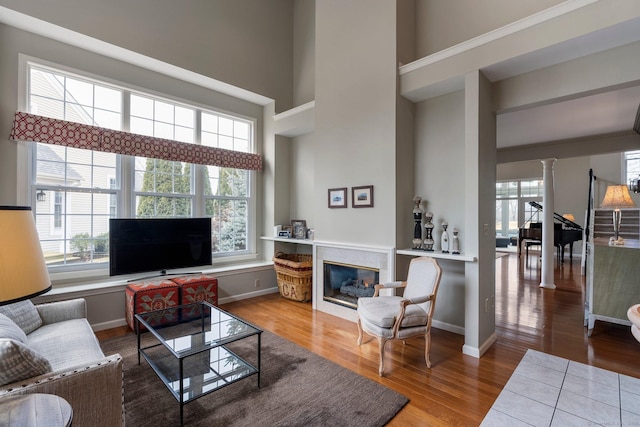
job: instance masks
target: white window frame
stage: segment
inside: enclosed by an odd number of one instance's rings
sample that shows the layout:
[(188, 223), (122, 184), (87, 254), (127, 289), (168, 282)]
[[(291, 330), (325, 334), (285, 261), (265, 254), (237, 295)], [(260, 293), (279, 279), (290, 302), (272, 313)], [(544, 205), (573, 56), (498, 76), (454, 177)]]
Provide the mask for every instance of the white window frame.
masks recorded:
[[(123, 91), (122, 130), (127, 131), (129, 126), (129, 102), (131, 93), (138, 93), (161, 101), (165, 100), (172, 103), (196, 109), (195, 143), (200, 143), (200, 113), (205, 112), (247, 122), (250, 127), (250, 152), (256, 152), (257, 119), (236, 114), (220, 111), (213, 107), (173, 98), (155, 91), (130, 85), (110, 79), (19, 53), (19, 91), (18, 108), (22, 111), (29, 111), (29, 72), (31, 65), (43, 68), (49, 68), (57, 72), (117, 88)], [(248, 171), (247, 193), (248, 191), (247, 250), (213, 255), (213, 263), (254, 261), (257, 257), (256, 208), (256, 171)], [(116, 181), (121, 188), (117, 193), (117, 217), (135, 217), (135, 197), (134, 178), (135, 168), (133, 156), (118, 155), (116, 170)], [(26, 190), (18, 194), (26, 194), (28, 199), (18, 201), (35, 207), (35, 160), (33, 144), (19, 144), (17, 188)], [(57, 278), (61, 279), (101, 275), (105, 275), (104, 263), (98, 266), (87, 263), (74, 269), (68, 266), (54, 268), (53, 273), (60, 271)], [(203, 191), (194, 190), (192, 196), (192, 217), (204, 216), (205, 203)], [(192, 185), (202, 188), (204, 177), (204, 166), (194, 165), (192, 176)]]
[(628, 151), (623, 153), (623, 175), (624, 183), (628, 185), (630, 181), (630, 179), (634, 178), (638, 178), (640, 174), (640, 167), (636, 170), (630, 170), (629, 166), (629, 162), (633, 160), (638, 160), (640, 163), (640, 150), (636, 150), (632, 151)]
[[(535, 218), (539, 220), (540, 212), (530, 218), (525, 218), (525, 212), (527, 209), (527, 202), (534, 201), (542, 203), (542, 196), (537, 196), (523, 195), (522, 186), (522, 182), (541, 181), (542, 179), (531, 178), (533, 179), (517, 179), (498, 181), (496, 184), (515, 182), (517, 183), (516, 195), (505, 197), (501, 197), (496, 192), (496, 202), (507, 200), (517, 200), (518, 210), (517, 219), (518, 227), (522, 227), (528, 221), (534, 222)], [(496, 230), (497, 235), (498, 230)]]

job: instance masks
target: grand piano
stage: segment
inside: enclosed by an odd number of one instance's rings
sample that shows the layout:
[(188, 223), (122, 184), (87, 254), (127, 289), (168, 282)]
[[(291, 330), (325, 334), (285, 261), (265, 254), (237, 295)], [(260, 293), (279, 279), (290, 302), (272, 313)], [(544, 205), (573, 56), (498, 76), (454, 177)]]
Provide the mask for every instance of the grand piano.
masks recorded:
[[(583, 228), (576, 223), (554, 212), (554, 219), (560, 223), (554, 223), (554, 245), (558, 250), (557, 254), (559, 262), (564, 263), (564, 257), (565, 247), (569, 244), (570, 250), (570, 261), (572, 261), (573, 247), (573, 242), (582, 240)], [(519, 254), (520, 256), (523, 240), (527, 246), (527, 250), (531, 242), (542, 242), (542, 223), (530, 223), (530, 228), (521, 227), (519, 230), (519, 241), (518, 239)], [(535, 201), (527, 202), (539, 211), (543, 211), (543, 206)]]

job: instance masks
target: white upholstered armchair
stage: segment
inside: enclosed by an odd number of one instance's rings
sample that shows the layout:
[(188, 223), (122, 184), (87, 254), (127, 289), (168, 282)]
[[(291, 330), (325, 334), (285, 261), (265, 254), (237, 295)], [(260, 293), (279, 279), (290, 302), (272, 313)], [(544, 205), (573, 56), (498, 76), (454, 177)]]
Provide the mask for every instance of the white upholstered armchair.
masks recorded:
[(635, 339), (640, 342), (640, 304), (635, 304), (628, 309), (627, 314), (628, 317), (631, 322), (631, 332)]
[[(387, 341), (396, 339), (401, 340), (417, 336), (425, 336), (425, 360), (428, 368), (432, 367), (429, 356), (431, 343), (430, 333), (437, 292), (441, 276), (441, 269), (433, 258), (425, 256), (412, 259), (409, 268), (407, 280), (403, 282), (399, 281), (376, 285), (374, 297), (362, 297), (358, 299), (358, 345), (362, 344), (363, 332), (378, 338), (380, 355), (379, 376), (384, 374), (384, 349)], [(403, 296), (379, 296), (379, 290), (386, 288), (404, 288)]]

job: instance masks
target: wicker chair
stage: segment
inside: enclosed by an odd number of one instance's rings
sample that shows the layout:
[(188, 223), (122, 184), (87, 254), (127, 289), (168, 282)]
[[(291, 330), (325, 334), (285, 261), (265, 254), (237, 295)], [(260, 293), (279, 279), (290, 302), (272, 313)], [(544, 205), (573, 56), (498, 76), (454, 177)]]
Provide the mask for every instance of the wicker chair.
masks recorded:
[[(429, 356), (431, 343), (430, 331), (435, 306), (436, 296), (441, 276), (441, 269), (436, 261), (430, 257), (418, 257), (411, 261), (406, 283), (399, 281), (376, 285), (374, 297), (363, 297), (358, 299), (358, 346), (362, 343), (363, 331), (370, 335), (377, 337), (379, 341), (379, 375), (384, 376), (384, 351), (386, 342), (393, 339), (403, 340), (417, 336), (425, 336), (425, 360), (428, 368), (432, 367)], [(386, 288), (404, 288), (403, 296), (379, 296), (379, 290)]]

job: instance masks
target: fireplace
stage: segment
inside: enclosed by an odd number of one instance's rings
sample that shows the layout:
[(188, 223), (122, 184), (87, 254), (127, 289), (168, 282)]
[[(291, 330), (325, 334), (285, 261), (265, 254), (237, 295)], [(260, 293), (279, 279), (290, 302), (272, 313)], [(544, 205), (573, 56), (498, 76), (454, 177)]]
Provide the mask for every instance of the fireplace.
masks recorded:
[(357, 301), (359, 297), (369, 297), (374, 295), (374, 286), (379, 283), (379, 269), (335, 262), (324, 261), (323, 264), (324, 291), (323, 300), (355, 309), (357, 308)]
[[(368, 287), (364, 283), (385, 283), (395, 280), (395, 253), (394, 248), (385, 248), (369, 246), (315, 241), (314, 246), (314, 259), (313, 298), (312, 303), (314, 309), (355, 322), (357, 321), (357, 297), (346, 298), (343, 293), (339, 292), (343, 282), (351, 278), (357, 280), (351, 284), (353, 293), (358, 294), (357, 289), (364, 291)], [(325, 295), (325, 274), (332, 274), (332, 270), (342, 270), (336, 266), (351, 268), (359, 271), (357, 275), (339, 280), (339, 285), (331, 285), (336, 287), (338, 294), (333, 291), (331, 295)], [(332, 265), (325, 268), (326, 262)], [(350, 286), (347, 282), (344, 286)], [(358, 279), (363, 281), (358, 283)]]

